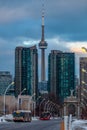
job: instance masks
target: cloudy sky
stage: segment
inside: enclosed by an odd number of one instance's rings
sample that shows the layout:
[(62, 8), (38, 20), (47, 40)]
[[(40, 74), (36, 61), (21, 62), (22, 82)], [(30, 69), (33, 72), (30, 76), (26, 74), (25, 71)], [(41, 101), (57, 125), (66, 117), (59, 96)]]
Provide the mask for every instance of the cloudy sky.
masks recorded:
[[(71, 52), (75, 52), (76, 56), (76, 65), (77, 63), (78, 65), (78, 58), (79, 56), (83, 56), (83, 52), (82, 54), (81, 49), (82, 46), (87, 47), (87, 0), (4, 0), (0, 0), (0, 62), (0, 71), (10, 71), (13, 76), (14, 74), (14, 59), (15, 47), (18, 46), (30, 46), (33, 44), (37, 44), (37, 49), (38, 47), (38, 42), (40, 41), (41, 37), (41, 25), (42, 5), (43, 1), (44, 1), (45, 15), (45, 40), (46, 40), (48, 44), (48, 48), (46, 51), (46, 58), (51, 49), (57, 49), (63, 51)], [(76, 67), (76, 74), (78, 75), (79, 70), (77, 65)], [(47, 66), (47, 57), (46, 59), (46, 68)], [(39, 51), (39, 58), (40, 56), (40, 49)], [(40, 66), (40, 61), (39, 64)]]

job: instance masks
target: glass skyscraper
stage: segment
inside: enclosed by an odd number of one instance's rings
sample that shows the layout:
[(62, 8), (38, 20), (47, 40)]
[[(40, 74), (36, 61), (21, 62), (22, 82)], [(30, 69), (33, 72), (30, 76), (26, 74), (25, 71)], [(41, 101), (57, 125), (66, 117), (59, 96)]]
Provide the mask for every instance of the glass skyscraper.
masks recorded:
[(63, 102), (64, 98), (70, 95), (70, 90), (75, 90), (75, 57), (74, 53), (70, 53), (64, 52), (64, 53), (60, 51), (56, 50), (52, 50), (50, 54), (49, 53), (48, 62), (48, 89), (49, 93), (54, 94), (55, 97), (61, 102)]
[(34, 93), (37, 94), (38, 80), (38, 55), (36, 46), (31, 46), (33, 47), (16, 47), (15, 52), (15, 96), (18, 96), (26, 87), (26, 90), (21, 94), (24, 95), (22, 94), (27, 95), (33, 95)]

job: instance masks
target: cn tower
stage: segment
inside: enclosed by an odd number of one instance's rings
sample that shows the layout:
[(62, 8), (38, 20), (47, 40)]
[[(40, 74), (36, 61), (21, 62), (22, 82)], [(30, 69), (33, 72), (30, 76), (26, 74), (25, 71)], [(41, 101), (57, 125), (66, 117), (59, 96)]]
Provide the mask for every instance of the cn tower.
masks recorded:
[[(42, 12), (42, 36), (41, 40), (39, 44), (39, 49), (41, 49), (41, 81), (45, 81), (45, 49), (47, 49), (47, 44), (44, 37), (44, 9)], [(44, 5), (43, 4), (43, 6), (44, 6)]]

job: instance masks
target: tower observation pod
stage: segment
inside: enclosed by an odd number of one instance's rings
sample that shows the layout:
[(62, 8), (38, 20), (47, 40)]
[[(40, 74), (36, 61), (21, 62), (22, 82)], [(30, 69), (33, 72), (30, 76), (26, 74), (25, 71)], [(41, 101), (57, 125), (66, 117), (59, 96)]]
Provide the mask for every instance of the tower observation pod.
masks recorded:
[[(45, 41), (44, 34), (44, 10), (42, 13), (42, 36), (41, 40), (39, 44), (39, 49), (41, 49), (41, 81), (45, 81), (45, 49), (47, 49), (47, 42)], [(43, 6), (44, 6), (44, 5), (43, 4)]]

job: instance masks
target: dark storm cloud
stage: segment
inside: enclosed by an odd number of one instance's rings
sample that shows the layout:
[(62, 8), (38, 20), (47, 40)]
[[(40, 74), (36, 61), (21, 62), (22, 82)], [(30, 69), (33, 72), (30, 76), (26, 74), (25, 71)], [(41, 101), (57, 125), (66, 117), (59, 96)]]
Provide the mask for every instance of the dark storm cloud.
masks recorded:
[[(66, 40), (87, 40), (87, 36), (86, 38), (87, 32), (87, 1), (85, 0), (62, 0), (43, 0), (44, 1), (45, 15), (45, 29), (46, 37), (53, 37), (58, 36), (58, 35)], [(0, 22), (5, 24), (1, 25), (0, 35), (4, 37), (5, 36), (9, 37), (26, 36), (24, 35), (29, 36), (30, 33), (30, 37), (39, 38), (41, 31), (40, 33), (41, 15), (42, 5), (42, 0), (36, 0), (37, 1), (31, 0), (0, 0), (0, 7), (1, 5), (0, 12)], [(38, 35), (34, 34), (38, 32)], [(10, 23), (9, 25), (7, 24)], [(10, 30), (9, 32), (7, 31)], [(8, 28), (9, 26), (9, 30)], [(26, 32), (28, 33), (25, 33)]]
[[(51, 4), (49, 9), (48, 7), (48, 12), (50, 16), (48, 19), (47, 17), (47, 27), (48, 31), (50, 29), (51, 34), (49, 33), (48, 35), (59, 35), (64, 38), (66, 39), (73, 40), (78, 40), (76, 41), (81, 40), (87, 40), (87, 36), (86, 38), (87, 32), (87, 1), (85, 0), (81, 1), (83, 0), (75, 0), (77, 1), (73, 0), (74, 1), (68, 0), (65, 1), (63, 0), (59, 1), (56, 1), (56, 5), (53, 1)], [(54, 17), (51, 17), (52, 15)]]

